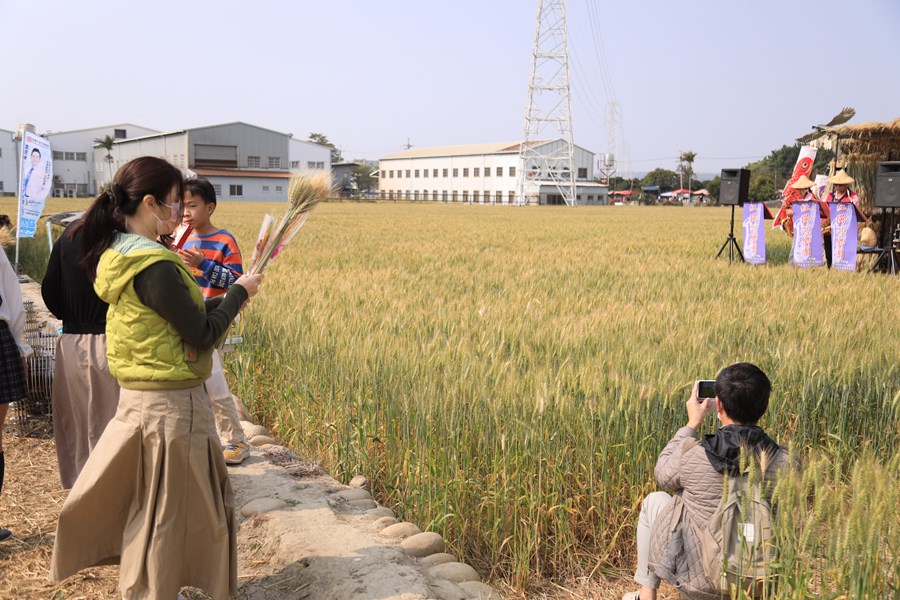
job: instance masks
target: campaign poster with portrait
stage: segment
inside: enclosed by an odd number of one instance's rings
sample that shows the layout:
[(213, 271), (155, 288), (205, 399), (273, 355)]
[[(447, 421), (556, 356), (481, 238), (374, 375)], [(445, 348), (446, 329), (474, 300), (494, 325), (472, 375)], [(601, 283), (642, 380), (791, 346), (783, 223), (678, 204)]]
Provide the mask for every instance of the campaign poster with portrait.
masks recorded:
[(51, 189), (53, 178), (51, 145), (48, 140), (27, 131), (23, 136), (20, 169), (20, 179), (17, 232), (17, 238), (33, 238), (37, 227), (37, 222), (43, 211), (46, 199)]
[(799, 267), (824, 266), (823, 237), (820, 216), (820, 205), (816, 202), (794, 202), (793, 206), (794, 216), (794, 238), (792, 251), (794, 264)]
[(763, 203), (745, 203), (743, 206), (743, 227), (744, 255), (745, 262), (756, 265), (766, 264), (766, 250), (765, 245), (764, 222), (765, 216)]
[(829, 203), (831, 218), (831, 236), (833, 260), (832, 265), (836, 270), (847, 271), (856, 271), (857, 243), (857, 210), (854, 204), (847, 202)]

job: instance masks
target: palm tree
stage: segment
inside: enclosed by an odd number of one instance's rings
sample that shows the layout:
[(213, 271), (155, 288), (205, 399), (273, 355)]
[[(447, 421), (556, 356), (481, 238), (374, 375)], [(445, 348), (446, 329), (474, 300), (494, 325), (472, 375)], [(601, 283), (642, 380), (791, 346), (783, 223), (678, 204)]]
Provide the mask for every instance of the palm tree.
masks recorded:
[(114, 140), (109, 134), (102, 138), (94, 138), (94, 143), (105, 149), (107, 152), (105, 158), (107, 162), (109, 178), (110, 180), (112, 179), (111, 166), (113, 159), (111, 152), (114, 142)]
[(679, 159), (683, 166), (681, 170), (686, 174), (688, 181), (689, 196), (688, 201), (690, 203), (691, 182), (693, 174), (692, 165), (696, 157), (696, 152), (690, 151), (685, 151), (680, 154)]

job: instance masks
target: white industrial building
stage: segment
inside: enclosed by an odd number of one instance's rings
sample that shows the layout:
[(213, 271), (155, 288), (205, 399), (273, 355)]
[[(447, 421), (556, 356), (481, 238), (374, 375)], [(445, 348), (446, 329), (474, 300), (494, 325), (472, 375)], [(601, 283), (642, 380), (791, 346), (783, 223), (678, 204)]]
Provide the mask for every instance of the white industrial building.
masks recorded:
[[(411, 149), (382, 157), (379, 163), (379, 189), (381, 199), (477, 203), (482, 204), (514, 204), (515, 200), (521, 142), (496, 143)], [(607, 187), (594, 182), (594, 153), (575, 145), (574, 154), (577, 204), (608, 204)], [(563, 200), (554, 181), (557, 176), (539, 165), (530, 165), (525, 182), (525, 201), (530, 204), (562, 204)], [(533, 142), (548, 155), (553, 145), (564, 144), (563, 140)], [(561, 172), (557, 179), (568, 180), (569, 172)]]
[[(210, 179), (222, 199), (287, 200), (287, 182), (291, 173), (331, 169), (331, 152), (329, 148), (304, 140), (296, 140), (290, 135), (239, 122), (165, 132), (131, 124), (122, 124), (78, 130), (40, 133), (50, 141), (53, 151), (53, 187), (50, 195), (57, 197), (94, 197), (103, 184), (109, 181), (122, 164), (139, 156), (149, 155), (164, 158), (179, 168)], [(18, 160), (14, 131), (0, 129), (0, 195), (15, 195)], [(111, 137), (114, 145), (109, 153), (94, 140)]]
[(293, 173), (317, 170), (331, 170), (331, 149), (310, 141), (297, 139), (290, 137), (289, 145), (290, 169)]
[(107, 153), (103, 147), (93, 149), (98, 181), (102, 184), (124, 163), (137, 157), (150, 155), (164, 158), (177, 167), (209, 179), (215, 189), (218, 199), (226, 200), (283, 201), (287, 199), (288, 180), (293, 172), (317, 169), (330, 169), (330, 149), (316, 144), (291, 139), (291, 135), (239, 122), (180, 130), (116, 141), (110, 153), (109, 169), (99, 170)]
[(98, 181), (102, 179), (98, 176), (109, 168), (104, 151), (98, 163), (93, 149), (96, 145), (95, 140), (108, 136), (116, 141), (124, 139), (158, 133), (157, 130), (126, 123), (101, 127), (57, 132), (46, 132), (39, 135), (49, 139), (53, 152), (53, 185), (51, 193), (52, 197), (87, 197), (96, 196), (98, 192)]
[(16, 147), (16, 143), (12, 137), (16, 134), (12, 131), (0, 129), (0, 196), (16, 195), (16, 179), (17, 162), (16, 158), (17, 152)]

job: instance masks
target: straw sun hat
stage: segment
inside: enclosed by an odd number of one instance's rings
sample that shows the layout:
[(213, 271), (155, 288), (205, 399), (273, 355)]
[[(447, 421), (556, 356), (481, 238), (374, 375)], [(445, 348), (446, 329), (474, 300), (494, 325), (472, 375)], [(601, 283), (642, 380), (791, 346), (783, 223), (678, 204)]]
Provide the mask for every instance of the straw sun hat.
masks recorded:
[(853, 183), (854, 179), (847, 174), (845, 170), (839, 170), (836, 174), (829, 179), (828, 182), (833, 185), (849, 185)]
[(799, 179), (790, 186), (791, 188), (799, 190), (803, 190), (811, 188), (815, 186), (815, 183), (809, 179), (806, 175), (801, 175)]

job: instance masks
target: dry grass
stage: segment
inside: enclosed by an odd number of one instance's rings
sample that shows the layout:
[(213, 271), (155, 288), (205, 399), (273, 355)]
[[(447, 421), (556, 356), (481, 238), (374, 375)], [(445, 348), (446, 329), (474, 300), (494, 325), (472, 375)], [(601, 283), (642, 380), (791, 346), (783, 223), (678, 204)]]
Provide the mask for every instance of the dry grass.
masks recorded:
[(13, 532), (13, 536), (0, 544), (0, 570), (4, 575), (0, 580), (0, 598), (35, 599), (87, 599), (115, 597), (117, 593), (117, 567), (102, 567), (85, 570), (59, 584), (52, 584), (47, 581), (58, 515), (68, 492), (61, 489), (54, 441), (45, 435), (41, 437), (16, 437), (8, 423), (4, 430), (4, 446), (6, 458), (6, 476), (0, 504), (0, 523)]

